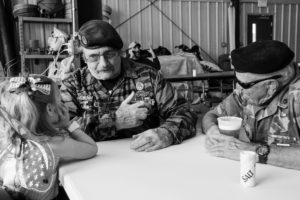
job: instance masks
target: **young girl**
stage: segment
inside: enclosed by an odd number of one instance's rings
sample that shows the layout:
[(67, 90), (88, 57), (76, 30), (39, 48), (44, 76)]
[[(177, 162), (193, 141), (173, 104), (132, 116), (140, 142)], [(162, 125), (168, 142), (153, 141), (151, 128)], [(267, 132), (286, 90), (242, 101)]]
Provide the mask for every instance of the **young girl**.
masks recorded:
[(58, 193), (58, 179), (57, 174), (59, 161), (65, 161), (85, 159), (91, 158), (97, 154), (97, 146), (93, 140), (80, 129), (79, 125), (75, 122), (70, 122), (68, 111), (62, 102), (59, 90), (57, 86), (51, 79), (41, 76), (32, 76), (28, 77), (15, 77), (0, 84), (0, 186), (8, 192), (14, 199), (47, 200), (54, 199)]

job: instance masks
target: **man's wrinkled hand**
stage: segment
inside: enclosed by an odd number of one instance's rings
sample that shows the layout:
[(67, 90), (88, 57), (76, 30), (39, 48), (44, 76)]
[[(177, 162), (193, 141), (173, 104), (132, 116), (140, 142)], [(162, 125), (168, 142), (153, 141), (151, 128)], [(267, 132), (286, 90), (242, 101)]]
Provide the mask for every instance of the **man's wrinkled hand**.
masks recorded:
[(133, 91), (121, 104), (117, 111), (116, 112), (116, 126), (117, 130), (126, 129), (130, 128), (137, 127), (143, 124), (143, 120), (147, 118), (148, 114), (148, 109), (149, 105), (147, 105), (147, 103), (143, 101), (135, 102), (137, 103), (130, 104), (135, 94)]
[(214, 156), (226, 158), (234, 160), (239, 160), (240, 156), (240, 151), (246, 150), (247, 151), (255, 151), (256, 147), (256, 144), (251, 143), (247, 143), (239, 140), (231, 136), (229, 136), (223, 135), (222, 138), (220, 138), (217, 140), (218, 142), (208, 146), (207, 144), (206, 146), (208, 153)]
[(219, 130), (217, 125), (211, 127), (207, 130), (206, 135), (205, 144), (206, 148), (212, 147), (211, 146), (216, 144), (220, 141), (223, 140), (225, 135), (222, 135)]
[(153, 59), (154, 57), (155, 59), (156, 55), (153, 50), (151, 45), (148, 50), (148, 51), (151, 55)]
[(173, 137), (169, 131), (163, 128), (157, 128), (155, 129), (150, 129), (139, 134), (133, 136), (134, 140), (131, 145), (130, 148), (136, 151), (140, 152), (142, 151), (149, 152), (160, 149), (170, 146), (173, 142)]

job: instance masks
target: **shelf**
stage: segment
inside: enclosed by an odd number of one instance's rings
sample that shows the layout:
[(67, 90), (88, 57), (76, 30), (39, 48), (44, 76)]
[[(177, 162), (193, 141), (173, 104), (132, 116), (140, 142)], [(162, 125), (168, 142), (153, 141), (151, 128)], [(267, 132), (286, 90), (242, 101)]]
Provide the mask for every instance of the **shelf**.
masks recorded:
[[(53, 55), (49, 55), (35, 54), (34, 54), (25, 54), (23, 55), (25, 59), (52, 59), (56, 56)], [(68, 57), (68, 55), (60, 55), (59, 58), (64, 58)]]
[(46, 22), (51, 23), (72, 23), (72, 19), (64, 18), (50, 18), (34, 17), (18, 17), (24, 21), (22, 22), (38, 22), (42, 23)]

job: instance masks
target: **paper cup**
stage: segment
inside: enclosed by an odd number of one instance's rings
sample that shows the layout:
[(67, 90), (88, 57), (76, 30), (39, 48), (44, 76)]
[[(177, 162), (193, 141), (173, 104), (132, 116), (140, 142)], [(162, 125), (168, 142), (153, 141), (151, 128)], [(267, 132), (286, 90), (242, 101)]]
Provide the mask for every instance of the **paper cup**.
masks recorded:
[(249, 151), (241, 151), (240, 154), (240, 182), (242, 186), (247, 187), (254, 187), (256, 184), (256, 161), (257, 155), (255, 152)]
[(195, 77), (196, 75), (196, 70), (194, 68), (192, 71), (192, 76)]
[(225, 116), (223, 117), (219, 117), (217, 118), (218, 122), (218, 126), (221, 133), (225, 135), (234, 136), (232, 137), (238, 138), (240, 129), (242, 124), (242, 118), (231, 116)]

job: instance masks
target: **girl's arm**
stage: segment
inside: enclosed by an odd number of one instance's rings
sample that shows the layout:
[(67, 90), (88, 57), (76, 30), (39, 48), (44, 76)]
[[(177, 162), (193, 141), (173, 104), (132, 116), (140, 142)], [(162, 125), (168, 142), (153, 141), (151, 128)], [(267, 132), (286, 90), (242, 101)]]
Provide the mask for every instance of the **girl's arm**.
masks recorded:
[(98, 150), (98, 147), (91, 137), (89, 137), (86, 133), (82, 131), (77, 123), (78, 122), (74, 122), (68, 127), (69, 131), (69, 136), (56, 136), (51, 139), (49, 143), (56, 157), (57, 155), (63, 161), (69, 161), (74, 160), (87, 159), (93, 157), (97, 154)]

